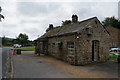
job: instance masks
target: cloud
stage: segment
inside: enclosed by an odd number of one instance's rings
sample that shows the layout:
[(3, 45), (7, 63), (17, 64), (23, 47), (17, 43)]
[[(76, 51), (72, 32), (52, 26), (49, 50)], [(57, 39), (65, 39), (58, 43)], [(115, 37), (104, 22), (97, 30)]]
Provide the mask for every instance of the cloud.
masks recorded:
[(20, 1), (13, 0), (16, 2), (10, 2), (2, 3), (3, 7), (3, 13), (5, 16), (5, 20), (2, 21), (4, 28), (2, 32), (4, 34), (0, 34), (0, 35), (4, 35), (13, 37), (18, 36), (19, 33), (25, 33), (29, 35), (30, 39), (34, 40), (35, 39), (39, 36), (37, 35), (42, 35), (48, 27), (49, 24), (53, 23), (54, 26), (59, 26), (63, 20), (66, 20), (71, 19), (72, 14), (77, 14), (79, 18), (80, 21), (94, 16), (98, 17), (100, 20), (101, 21), (105, 19), (103, 18), (110, 16), (114, 16), (118, 17), (117, 10), (118, 9), (117, 4), (119, 3), (115, 2), (79, 2), (59, 2), (44, 2), (35, 0), (30, 2), (19, 0)]
[[(10, 0), (10, 2), (118, 2), (120, 0)], [(6, 1), (7, 1), (8, 0), (6, 0)]]
[(44, 28), (38, 27), (40, 28), (26, 28), (22, 31), (25, 32), (28, 36), (29, 34), (29, 39), (33, 39), (31, 38), (35, 39), (39, 36), (41, 36), (38, 34), (44, 34), (42, 33), (43, 29)]
[(40, 2), (36, 3), (38, 2), (19, 2), (18, 5), (17, 9), (19, 13), (20, 12), (22, 15), (28, 16), (32, 16), (33, 17), (41, 15), (47, 15), (49, 12), (49, 14), (53, 12), (55, 11), (53, 10), (56, 10), (59, 6), (59, 5), (55, 3), (56, 4), (52, 3), (52, 4), (45, 2), (47, 3)]
[(118, 7), (118, 18), (120, 21), (120, 2), (119, 0)]
[(116, 18), (118, 14), (117, 13), (118, 7), (117, 6), (117, 2), (83, 2), (79, 3), (69, 3), (69, 6), (70, 4), (73, 9), (73, 11), (72, 12), (78, 15), (80, 20), (90, 17), (96, 16), (97, 17), (101, 20), (104, 20), (105, 17), (112, 16), (116, 16)]

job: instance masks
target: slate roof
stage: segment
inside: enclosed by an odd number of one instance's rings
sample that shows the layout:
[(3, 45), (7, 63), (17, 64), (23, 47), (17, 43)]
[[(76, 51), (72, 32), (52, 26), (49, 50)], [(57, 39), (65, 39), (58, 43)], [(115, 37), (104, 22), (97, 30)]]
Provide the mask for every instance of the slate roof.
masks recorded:
[(77, 23), (72, 23), (64, 26), (58, 27), (47, 32), (43, 35), (39, 38), (42, 38), (51, 37), (55, 36), (62, 35), (70, 33), (74, 33), (79, 31), (85, 28), (85, 26), (86, 26), (96, 18), (98, 17), (93, 17), (91, 18), (90, 18), (86, 20), (81, 21)]

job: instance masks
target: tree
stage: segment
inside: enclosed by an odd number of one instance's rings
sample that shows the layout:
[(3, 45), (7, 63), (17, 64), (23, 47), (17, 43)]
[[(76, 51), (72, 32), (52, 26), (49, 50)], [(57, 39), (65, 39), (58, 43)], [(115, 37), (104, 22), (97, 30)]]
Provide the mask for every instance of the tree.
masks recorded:
[(72, 21), (70, 20), (64, 20), (66, 21), (62, 21), (62, 26), (66, 25), (71, 24)]
[(12, 38), (4, 37), (6, 36), (2, 37), (2, 45), (9, 46), (13, 45), (12, 42), (13, 39)]
[(28, 40), (28, 35), (20, 33), (18, 37), (19, 40)]
[(16, 40), (17, 40), (19, 44), (25, 45), (28, 44), (28, 35), (20, 33)]
[(2, 38), (2, 45), (6, 45), (7, 40), (5, 36), (3, 37)]
[(14, 44), (20, 44), (18, 39), (13, 39), (12, 42)]
[(106, 17), (104, 21), (102, 21), (103, 25), (106, 26), (112, 26), (120, 29), (120, 21), (113, 16), (111, 17)]
[(0, 5), (0, 22), (2, 17), (4, 20), (4, 17), (1, 13), (2, 9)]

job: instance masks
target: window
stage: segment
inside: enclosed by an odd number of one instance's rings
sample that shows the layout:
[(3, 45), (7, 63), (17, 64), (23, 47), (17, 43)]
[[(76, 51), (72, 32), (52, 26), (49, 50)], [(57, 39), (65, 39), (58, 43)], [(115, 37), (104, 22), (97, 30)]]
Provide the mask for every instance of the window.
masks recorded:
[(59, 47), (63, 45), (63, 43), (61, 42), (56, 42), (56, 46), (60, 46)]
[(97, 21), (95, 20), (96, 25), (97, 23)]
[(55, 43), (52, 43), (52, 45), (55, 45)]
[(69, 42), (67, 43), (68, 49), (68, 50), (72, 50), (70, 51), (74, 50), (74, 42)]
[(56, 42), (56, 46), (60, 49), (62, 49), (63, 43), (61, 42)]
[(93, 32), (93, 30), (91, 26), (88, 26), (86, 29), (87, 35), (91, 35)]

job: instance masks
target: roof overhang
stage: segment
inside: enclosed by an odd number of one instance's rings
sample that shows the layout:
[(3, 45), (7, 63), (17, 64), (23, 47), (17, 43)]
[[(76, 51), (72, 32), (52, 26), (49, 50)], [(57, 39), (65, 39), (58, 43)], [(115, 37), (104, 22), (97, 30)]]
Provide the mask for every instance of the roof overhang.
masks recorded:
[(48, 41), (48, 39), (46, 38), (40, 38), (36, 41), (43, 41), (41, 42)]

